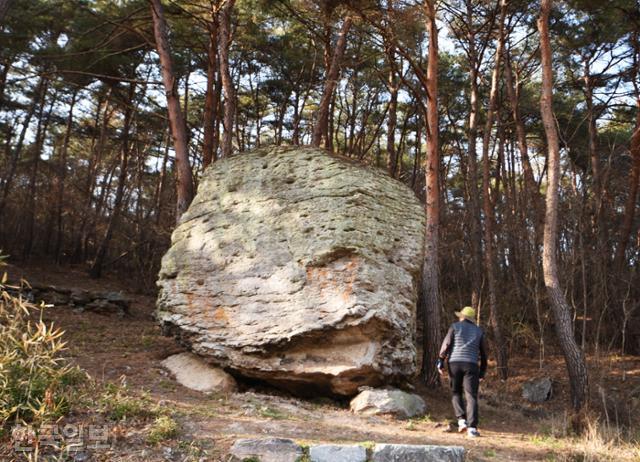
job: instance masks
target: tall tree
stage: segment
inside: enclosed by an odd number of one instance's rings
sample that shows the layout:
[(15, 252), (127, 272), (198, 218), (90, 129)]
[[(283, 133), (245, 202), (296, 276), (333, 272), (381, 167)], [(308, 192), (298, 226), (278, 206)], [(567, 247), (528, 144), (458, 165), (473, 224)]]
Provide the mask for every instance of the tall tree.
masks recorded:
[(217, 153), (218, 141), (216, 137), (216, 132), (215, 127), (219, 96), (216, 85), (218, 72), (218, 61), (217, 57), (218, 49), (218, 21), (217, 16), (213, 8), (211, 10), (211, 19), (208, 24), (209, 40), (207, 55), (207, 80), (203, 124), (204, 128), (203, 133), (203, 168), (205, 168), (214, 160)]
[(130, 140), (130, 134), (134, 112), (133, 108), (135, 92), (135, 84), (130, 82), (129, 86), (128, 97), (121, 103), (124, 107), (124, 119), (121, 137), (121, 143), (119, 159), (119, 170), (118, 181), (112, 211), (109, 217), (107, 228), (98, 248), (94, 261), (89, 271), (89, 275), (93, 278), (101, 278), (103, 267), (105, 263), (111, 241), (122, 212), (126, 186), (131, 145)]
[[(496, 261), (494, 239), (495, 211), (491, 196), (490, 179), (490, 173), (491, 169), (489, 155), (491, 137), (498, 100), (498, 89), (504, 43), (504, 26), (507, 8), (507, 0), (500, 0), (500, 17), (498, 25), (498, 42), (496, 47), (494, 68), (492, 72), (490, 92), (483, 137), (482, 153), (483, 181), (484, 243), (485, 250), (484, 257), (484, 269), (487, 276), (489, 301), (489, 320), (494, 335), (497, 357), (497, 362), (499, 374), (504, 381), (508, 378), (508, 365), (507, 346), (499, 319), (496, 293), (497, 289), (496, 272), (495, 274)], [(500, 189), (496, 186), (496, 195)]]
[(154, 35), (157, 49), (160, 60), (162, 79), (164, 86), (175, 154), (176, 182), (177, 199), (176, 206), (176, 221), (180, 220), (182, 214), (186, 211), (194, 196), (194, 189), (191, 166), (189, 161), (188, 140), (185, 121), (180, 104), (177, 88), (177, 80), (174, 73), (171, 51), (168, 38), (168, 29), (161, 0), (149, 0), (154, 27)]
[(440, 213), (440, 181), (439, 177), (440, 161), (438, 138), (439, 119), (438, 108), (438, 33), (436, 21), (436, 0), (424, 0), (424, 6), (429, 47), (426, 77), (427, 83), (426, 119), (427, 131), (427, 155), (425, 169), (426, 195), (426, 215), (425, 246), (422, 281), (422, 288), (424, 308), (424, 326), (423, 330), (424, 340), (423, 367), (422, 374), (427, 385), (434, 386), (439, 383), (438, 374), (434, 365), (437, 358), (442, 337), (441, 326), (441, 312), (439, 286), (439, 235)]
[(68, 114), (64, 137), (62, 146), (60, 150), (59, 170), (57, 182), (56, 203), (56, 239), (54, 251), (55, 260), (59, 261), (62, 244), (64, 238), (63, 231), (63, 211), (65, 191), (65, 183), (67, 171), (67, 161), (70, 141), (73, 125), (73, 112), (78, 93), (77, 89), (74, 89), (69, 106)]
[(352, 16), (347, 16), (343, 21), (338, 37), (329, 68), (326, 75), (324, 88), (318, 109), (313, 132), (312, 144), (319, 147), (323, 141), (326, 143), (329, 135), (328, 131), (329, 123), (329, 113), (330, 105), (340, 74), (340, 70), (347, 43), (347, 36), (353, 23)]
[(539, 32), (542, 74), (542, 84), (540, 102), (540, 109), (546, 137), (548, 153), (548, 163), (545, 219), (543, 241), (543, 270), (544, 280), (555, 321), (555, 330), (564, 356), (569, 377), (573, 409), (578, 415), (587, 403), (588, 395), (588, 376), (585, 358), (575, 339), (571, 310), (565, 298), (559, 279), (557, 257), (558, 221), (558, 206), (560, 173), (559, 140), (552, 104), (553, 98), (553, 67), (549, 28), (549, 18), (552, 6), (552, 0), (541, 0), (540, 15), (537, 22)]
[(640, 75), (640, 31), (634, 31), (631, 35), (632, 59), (631, 80), (634, 91), (636, 106), (636, 117), (635, 126), (631, 137), (629, 150), (631, 157), (632, 166), (629, 176), (629, 185), (627, 198), (625, 204), (624, 216), (622, 222), (619, 233), (619, 242), (616, 250), (615, 259), (615, 267), (620, 269), (623, 265), (627, 248), (633, 225), (635, 214), (638, 195), (640, 188), (640, 85), (637, 80)]
[(236, 116), (236, 96), (230, 68), (229, 51), (232, 38), (231, 33), (231, 18), (235, 0), (223, 0), (219, 17), (218, 41), (219, 53), (219, 67), (222, 78), (222, 86), (224, 94), (224, 120), (223, 118), (224, 131), (222, 143), (222, 157), (226, 157), (230, 156), (232, 152), (233, 130), (234, 120)]

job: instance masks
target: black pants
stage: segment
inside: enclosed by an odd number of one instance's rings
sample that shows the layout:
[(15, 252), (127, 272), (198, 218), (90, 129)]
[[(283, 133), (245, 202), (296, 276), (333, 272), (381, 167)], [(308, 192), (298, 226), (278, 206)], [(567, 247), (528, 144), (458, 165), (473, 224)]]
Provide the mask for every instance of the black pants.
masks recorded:
[[(457, 419), (466, 419), (468, 427), (477, 427), (478, 423), (478, 399), (479, 377), (479, 368), (477, 364), (465, 362), (453, 362), (449, 364), (449, 373), (452, 392), (452, 403)], [(462, 395), (464, 389), (464, 400)]]

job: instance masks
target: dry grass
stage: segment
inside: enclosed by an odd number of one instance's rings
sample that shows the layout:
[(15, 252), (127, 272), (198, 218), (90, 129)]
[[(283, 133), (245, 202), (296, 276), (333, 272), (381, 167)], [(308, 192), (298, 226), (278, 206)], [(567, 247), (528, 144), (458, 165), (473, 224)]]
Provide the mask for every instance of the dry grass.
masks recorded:
[[(7, 286), (8, 275), (3, 271), (0, 275), (0, 428), (5, 427), (12, 422), (27, 422), (39, 424), (58, 418), (68, 410), (69, 404), (68, 392), (70, 387), (83, 377), (77, 368), (71, 366), (62, 355), (66, 349), (65, 343), (62, 339), (64, 332), (43, 321), (45, 305), (36, 306), (24, 299), (21, 291), (22, 287)], [(4, 264), (0, 256), (0, 268)]]

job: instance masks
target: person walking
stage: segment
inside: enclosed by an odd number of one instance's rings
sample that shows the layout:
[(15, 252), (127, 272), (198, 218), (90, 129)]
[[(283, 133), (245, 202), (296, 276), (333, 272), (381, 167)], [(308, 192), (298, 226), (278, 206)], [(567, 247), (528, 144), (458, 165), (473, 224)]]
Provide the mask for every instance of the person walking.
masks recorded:
[[(444, 361), (448, 359), (448, 369), (452, 393), (452, 402), (455, 414), (458, 421), (458, 430), (461, 434), (466, 431), (469, 437), (474, 438), (480, 436), (478, 429), (478, 396), (479, 382), (484, 378), (487, 367), (487, 359), (485, 337), (483, 330), (475, 324), (476, 312), (472, 307), (468, 306), (455, 313), (459, 320), (451, 325), (443, 341), (436, 366), (440, 375), (444, 374)], [(463, 390), (465, 395), (463, 400)]]

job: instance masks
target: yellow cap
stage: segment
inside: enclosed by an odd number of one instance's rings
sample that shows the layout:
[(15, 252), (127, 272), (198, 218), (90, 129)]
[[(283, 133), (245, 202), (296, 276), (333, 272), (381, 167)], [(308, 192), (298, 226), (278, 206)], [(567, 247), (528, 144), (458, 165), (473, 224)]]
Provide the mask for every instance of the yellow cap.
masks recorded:
[(470, 306), (464, 306), (461, 311), (457, 311), (456, 310), (455, 315), (459, 317), (464, 317), (470, 320), (475, 321), (476, 317), (476, 313), (475, 309)]

